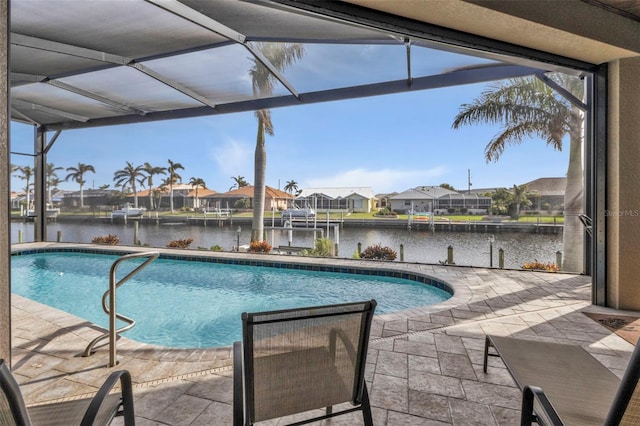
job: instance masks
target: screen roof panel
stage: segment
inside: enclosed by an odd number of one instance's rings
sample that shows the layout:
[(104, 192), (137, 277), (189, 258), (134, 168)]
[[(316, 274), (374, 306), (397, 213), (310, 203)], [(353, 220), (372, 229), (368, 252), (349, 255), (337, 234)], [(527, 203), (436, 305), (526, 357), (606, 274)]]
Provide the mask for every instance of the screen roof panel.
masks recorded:
[[(13, 120), (44, 125), (50, 130), (118, 124), (234, 112), (351, 98), (493, 80), (545, 71), (548, 66), (474, 52), (470, 55), (461, 54), (458, 48), (340, 21), (266, 0), (245, 1), (241, 0), (121, 0), (117, 1), (37, 0), (11, 0), (11, 88)], [(299, 42), (303, 48), (301, 56), (284, 67), (262, 47), (271, 44), (284, 46)], [(271, 91), (254, 93), (251, 74), (253, 68), (269, 78)]]

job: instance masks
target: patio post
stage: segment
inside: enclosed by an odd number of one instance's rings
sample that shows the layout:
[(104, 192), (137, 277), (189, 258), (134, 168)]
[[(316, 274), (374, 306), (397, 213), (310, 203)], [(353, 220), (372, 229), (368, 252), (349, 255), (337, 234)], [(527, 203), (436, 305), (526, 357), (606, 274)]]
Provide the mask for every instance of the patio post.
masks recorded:
[(10, 172), (9, 168), (10, 162), (9, 129), (10, 116), (9, 111), (9, 13), (8, 2), (0, 2), (0, 96), (3, 100), (0, 104), (0, 167), (2, 171), (0, 175), (0, 196), (5, 202), (0, 203), (0, 239), (6, 243), (0, 245), (0, 358), (5, 359), (8, 365), (11, 365), (11, 318), (10, 273), (10, 205), (8, 201), (10, 197)]

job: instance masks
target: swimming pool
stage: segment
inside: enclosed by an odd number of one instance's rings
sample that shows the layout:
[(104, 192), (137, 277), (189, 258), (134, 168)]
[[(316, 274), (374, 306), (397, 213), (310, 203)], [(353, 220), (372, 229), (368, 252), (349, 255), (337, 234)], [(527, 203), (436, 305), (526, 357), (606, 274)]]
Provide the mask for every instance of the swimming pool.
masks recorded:
[[(447, 286), (424, 277), (404, 273), (298, 265), (274, 262), (247, 262), (225, 259), (210, 259), (206, 261), (189, 261), (163, 256), (118, 289), (118, 312), (136, 320), (136, 326), (122, 335), (137, 341), (171, 347), (199, 348), (229, 345), (241, 337), (240, 314), (245, 311), (260, 311), (373, 299), (378, 301), (377, 314), (393, 312), (414, 307), (435, 304), (451, 297), (451, 290), (447, 291)], [(23, 253), (11, 257), (12, 291), (19, 295), (62, 310), (104, 327), (108, 325), (108, 318), (101, 308), (101, 297), (108, 287), (109, 269), (118, 256), (104, 254), (53, 251)], [(133, 260), (122, 264), (118, 270), (118, 278), (122, 277), (142, 261)]]

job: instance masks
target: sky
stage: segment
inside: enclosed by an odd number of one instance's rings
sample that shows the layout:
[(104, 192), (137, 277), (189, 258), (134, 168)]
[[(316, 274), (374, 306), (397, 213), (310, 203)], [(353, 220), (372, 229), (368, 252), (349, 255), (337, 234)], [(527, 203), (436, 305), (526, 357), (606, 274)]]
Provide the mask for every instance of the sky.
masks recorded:
[[(497, 162), (487, 163), (484, 158), (484, 147), (500, 129), (487, 124), (468, 126), (454, 131), (451, 125), (462, 104), (472, 102), (489, 84), (475, 84), (455, 87), (282, 108), (271, 109), (275, 135), (267, 137), (267, 162), (266, 185), (282, 189), (292, 179), (300, 188), (351, 187), (371, 187), (375, 194), (399, 192), (418, 186), (449, 184), (458, 190), (467, 190), (469, 172), (473, 188), (513, 187), (543, 177), (564, 177), (568, 161), (568, 140), (564, 152), (555, 151), (541, 140), (528, 140), (519, 145), (508, 147)], [(232, 176), (242, 176), (252, 185), (254, 181), (253, 160), (256, 139), (257, 121), (252, 112), (149, 123), (63, 131), (49, 152), (47, 161), (65, 169), (83, 163), (94, 166), (96, 173), (87, 173), (85, 188), (96, 188), (107, 184), (114, 189), (114, 171), (125, 168), (127, 160), (137, 166), (148, 162), (152, 165), (166, 167), (169, 159), (185, 166), (179, 173), (186, 184), (192, 177), (203, 178), (209, 189), (226, 193), (234, 183)], [(33, 154), (33, 126), (12, 122), (11, 131), (11, 152)], [(33, 165), (31, 157), (13, 154), (10, 162), (15, 165)], [(12, 191), (24, 189), (25, 181), (12, 177)], [(69, 181), (60, 185), (60, 189), (79, 190), (77, 182)], [(56, 173), (63, 180), (68, 173), (62, 169)]]

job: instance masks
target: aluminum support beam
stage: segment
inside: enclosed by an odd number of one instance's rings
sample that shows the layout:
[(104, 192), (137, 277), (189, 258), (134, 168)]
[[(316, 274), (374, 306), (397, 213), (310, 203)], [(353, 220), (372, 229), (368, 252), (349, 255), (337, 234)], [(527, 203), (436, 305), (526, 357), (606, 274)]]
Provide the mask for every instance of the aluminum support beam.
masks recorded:
[[(166, 85), (196, 100), (204, 105), (215, 108), (215, 104), (205, 97), (152, 70), (131, 58), (77, 46), (24, 35), (16, 33), (12, 33), (11, 44), (18, 45), (88, 59), (119, 66), (129, 66)], [(143, 111), (133, 107), (127, 107), (117, 102), (58, 81), (54, 76), (47, 76), (46, 82), (52, 85), (104, 103), (121, 109), (126, 108), (133, 108), (130, 112), (143, 115)], [(62, 114), (62, 111), (51, 109), (50, 113), (77, 120), (83, 120)], [(31, 76), (29, 80), (34, 80), (39, 76)], [(37, 106), (37, 108), (45, 111), (44, 106)]]
[(592, 230), (591, 251), (588, 255), (592, 263), (590, 272), (593, 278), (592, 289), (592, 303), (601, 306), (608, 306), (607, 259), (607, 217), (605, 216), (607, 208), (607, 188), (608, 160), (607, 150), (608, 84), (608, 67), (605, 63), (597, 68), (589, 82), (587, 102), (590, 106), (590, 112), (587, 119), (588, 150), (585, 156), (590, 163), (587, 169), (591, 172), (587, 175), (589, 187), (587, 189), (588, 198), (587, 213), (592, 219)]
[(21, 112), (25, 114), (24, 110), (37, 110), (62, 117), (81, 122), (85, 122), (89, 121), (89, 117), (83, 116), (65, 111), (53, 108), (19, 100), (16, 99), (12, 100), (12, 105), (22, 110)]
[[(42, 126), (35, 126), (34, 145), (34, 151), (35, 155), (34, 162), (34, 208), (35, 212), (34, 225), (34, 241), (39, 242), (46, 241), (47, 235), (46, 198), (46, 156), (45, 152), (46, 146), (46, 132)], [(29, 210), (29, 205), (26, 209)]]
[(10, 141), (9, 135), (10, 111), (9, 60), (9, 32), (10, 24), (9, 1), (0, 2), (0, 96), (1, 100), (0, 107), (0, 199), (4, 200), (0, 205), (0, 239), (4, 243), (0, 244), (0, 358), (4, 359), (11, 366), (11, 264), (10, 202)]
[(49, 130), (62, 130), (110, 125), (114, 125), (184, 118), (251, 111), (289, 106), (366, 97), (455, 86), (459, 85), (486, 82), (509, 78), (534, 75), (539, 69), (521, 66), (507, 65), (499, 65), (491, 67), (482, 67), (474, 69), (463, 69), (440, 75), (413, 78), (410, 85), (407, 80), (401, 80), (313, 92), (301, 94), (299, 98), (291, 95), (259, 99), (218, 105), (214, 111), (207, 107), (187, 108), (179, 110), (148, 113), (145, 117), (133, 116), (112, 117), (92, 120), (86, 123), (77, 122), (56, 124), (47, 126)]
[(248, 43), (245, 35), (238, 32), (193, 9), (175, 0), (146, 0), (146, 1), (180, 17), (187, 20), (228, 39), (236, 42), (242, 45), (268, 69), (294, 96), (298, 97), (299, 95), (295, 89), (264, 55)]
[(568, 101), (572, 104), (577, 107), (583, 111), (589, 111), (588, 103), (589, 102), (585, 103), (570, 92), (543, 73), (537, 73), (536, 77), (558, 93)]
[(111, 106), (117, 109), (140, 115), (145, 115), (146, 112), (136, 108), (132, 107), (126, 105), (105, 97), (57, 80), (45, 80), (46, 83), (53, 86), (79, 95), (88, 98), (93, 99), (97, 101)]

